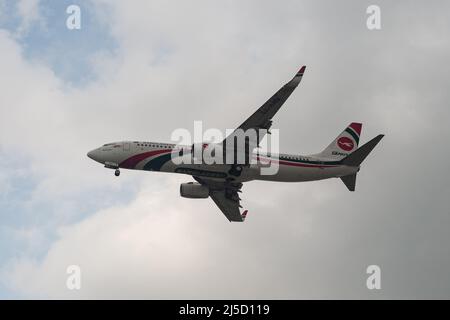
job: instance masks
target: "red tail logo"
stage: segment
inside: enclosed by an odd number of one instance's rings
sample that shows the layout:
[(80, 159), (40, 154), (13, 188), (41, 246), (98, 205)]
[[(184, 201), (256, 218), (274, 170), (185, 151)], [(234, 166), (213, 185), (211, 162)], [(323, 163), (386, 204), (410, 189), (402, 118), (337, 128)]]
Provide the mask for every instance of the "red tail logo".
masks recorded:
[(350, 138), (346, 137), (342, 137), (338, 139), (337, 143), (340, 148), (345, 151), (350, 151), (354, 148), (354, 144), (352, 140)]

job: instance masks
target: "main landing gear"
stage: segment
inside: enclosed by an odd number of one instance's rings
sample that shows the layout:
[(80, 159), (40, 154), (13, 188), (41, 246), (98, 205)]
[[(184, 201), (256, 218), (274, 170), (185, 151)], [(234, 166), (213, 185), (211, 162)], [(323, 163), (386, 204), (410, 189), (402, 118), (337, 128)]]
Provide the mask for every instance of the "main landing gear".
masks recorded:
[(114, 176), (118, 176), (116, 177), (120, 176), (120, 170), (118, 169), (116, 169), (114, 174), (116, 175)]
[(235, 176), (235, 177), (239, 177), (241, 174), (243, 169), (242, 165), (232, 165), (231, 169), (229, 170), (229, 174)]

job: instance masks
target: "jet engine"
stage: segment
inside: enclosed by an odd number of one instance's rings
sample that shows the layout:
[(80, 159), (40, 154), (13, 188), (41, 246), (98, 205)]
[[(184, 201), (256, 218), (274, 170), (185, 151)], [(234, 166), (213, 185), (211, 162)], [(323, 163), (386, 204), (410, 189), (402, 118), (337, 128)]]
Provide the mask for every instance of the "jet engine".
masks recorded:
[(208, 187), (196, 182), (191, 182), (187, 183), (184, 183), (180, 185), (180, 194), (181, 196), (186, 198), (195, 199), (208, 198), (209, 196), (209, 189)]

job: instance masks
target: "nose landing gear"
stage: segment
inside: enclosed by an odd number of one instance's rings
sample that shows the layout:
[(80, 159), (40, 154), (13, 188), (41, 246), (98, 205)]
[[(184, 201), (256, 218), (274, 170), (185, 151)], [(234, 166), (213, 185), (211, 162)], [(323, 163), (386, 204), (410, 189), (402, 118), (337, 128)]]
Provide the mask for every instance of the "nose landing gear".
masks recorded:
[(118, 176), (116, 177), (120, 176), (120, 170), (118, 169), (116, 169), (114, 174), (116, 175), (114, 176)]

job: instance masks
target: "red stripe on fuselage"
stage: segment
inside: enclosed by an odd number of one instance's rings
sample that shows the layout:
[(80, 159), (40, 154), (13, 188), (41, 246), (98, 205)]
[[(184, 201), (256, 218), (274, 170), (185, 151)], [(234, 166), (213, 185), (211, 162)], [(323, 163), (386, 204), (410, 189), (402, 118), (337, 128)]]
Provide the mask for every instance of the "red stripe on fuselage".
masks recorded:
[(119, 165), (121, 168), (134, 169), (137, 164), (142, 161), (149, 157), (155, 156), (163, 153), (167, 153), (172, 151), (172, 149), (165, 149), (161, 150), (155, 150), (146, 152), (132, 156), (129, 158), (120, 163), (120, 165)]
[(315, 168), (324, 168), (337, 167), (337, 165), (325, 165), (309, 164), (293, 162), (289, 162), (281, 160), (280, 159), (279, 164), (291, 166)]
[[(137, 164), (147, 158), (165, 153), (168, 153), (172, 151), (172, 149), (155, 150), (146, 152), (132, 156), (120, 163), (119, 167), (124, 168), (130, 169), (134, 169)], [(329, 165), (323, 164), (325, 165), (312, 164), (293, 162), (283, 160), (279, 160), (256, 157), (259, 161), (263, 160), (264, 161), (268, 161), (278, 163), (282, 165), (313, 168), (325, 168), (336, 167), (339, 165)]]

